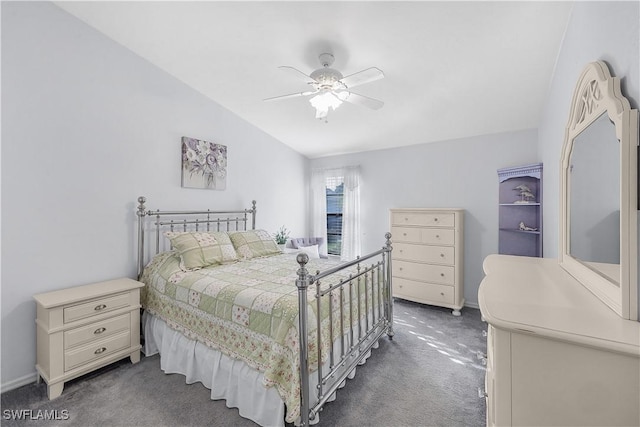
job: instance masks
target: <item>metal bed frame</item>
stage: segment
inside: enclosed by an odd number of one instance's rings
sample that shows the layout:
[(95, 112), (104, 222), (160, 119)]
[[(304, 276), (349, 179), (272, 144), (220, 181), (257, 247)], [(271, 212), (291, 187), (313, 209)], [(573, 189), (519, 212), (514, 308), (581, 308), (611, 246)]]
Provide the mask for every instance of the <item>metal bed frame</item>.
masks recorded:
[[(385, 245), (379, 250), (327, 270), (310, 274), (306, 267), (310, 257), (303, 253), (297, 255), (298, 270), (295, 284), (298, 290), (299, 319), (300, 371), (301, 390), (300, 403), (300, 426), (306, 427), (319, 413), (324, 405), (345, 380), (367, 356), (384, 334), (393, 339), (393, 308), (391, 264), (391, 233), (385, 233)], [(136, 213), (138, 218), (138, 274), (140, 278), (147, 261), (145, 253), (159, 253), (163, 248), (161, 236), (164, 231), (226, 231), (247, 230), (248, 224), (255, 230), (256, 200), (252, 201), (252, 207), (248, 209), (223, 211), (204, 210), (174, 211), (146, 210), (146, 197), (140, 196)], [(339, 327), (343, 334), (337, 337), (333, 335), (333, 328), (329, 328), (328, 363), (323, 364), (321, 351), (323, 347), (322, 334), (317, 332), (318, 361), (316, 366), (309, 366), (308, 351), (308, 289), (314, 286), (315, 290), (311, 303), (315, 302), (319, 313), (324, 299), (329, 306), (329, 325), (333, 325), (334, 297), (339, 297)], [(317, 375), (316, 402), (311, 404), (310, 375)], [(146, 249), (145, 232), (155, 233), (154, 252)], [(349, 275), (348, 279), (336, 279), (336, 273), (354, 267), (356, 272)], [(316, 332), (321, 330), (322, 316), (317, 316)], [(344, 318), (349, 318), (349, 326), (344, 325)], [(364, 314), (362, 310), (362, 299), (364, 295)]]

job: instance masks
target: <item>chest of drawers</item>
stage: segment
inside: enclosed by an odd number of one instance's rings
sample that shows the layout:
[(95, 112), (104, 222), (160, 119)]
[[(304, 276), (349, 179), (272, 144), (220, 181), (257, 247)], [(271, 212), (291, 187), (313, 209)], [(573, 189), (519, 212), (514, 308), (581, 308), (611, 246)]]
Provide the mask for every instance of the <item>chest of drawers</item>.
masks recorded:
[(390, 218), (393, 247), (392, 258), (393, 296), (400, 298), (422, 303), (452, 308), (454, 315), (459, 315), (464, 303), (463, 270), (463, 209), (453, 209), (411, 208), (413, 209), (390, 209)]
[(124, 278), (59, 290), (35, 295), (37, 310), (36, 328), (37, 332), (37, 367), (38, 379), (43, 378), (47, 384), (48, 397), (52, 399), (59, 396), (62, 392), (65, 382), (123, 358), (130, 357), (132, 363), (137, 363), (140, 359), (140, 314), (139, 291), (143, 284), (131, 279)]

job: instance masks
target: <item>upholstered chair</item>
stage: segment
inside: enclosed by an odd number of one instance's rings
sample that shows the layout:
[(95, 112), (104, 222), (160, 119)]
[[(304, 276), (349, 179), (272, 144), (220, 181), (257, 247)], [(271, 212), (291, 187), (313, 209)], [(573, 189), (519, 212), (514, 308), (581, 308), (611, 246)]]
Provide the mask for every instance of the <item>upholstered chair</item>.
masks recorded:
[(326, 251), (327, 250), (323, 250), (324, 241), (324, 237), (301, 237), (297, 238), (291, 238), (290, 241), (291, 248), (298, 249), (301, 247), (305, 247), (309, 246), (318, 245), (319, 249), (319, 253), (322, 258), (327, 258)]

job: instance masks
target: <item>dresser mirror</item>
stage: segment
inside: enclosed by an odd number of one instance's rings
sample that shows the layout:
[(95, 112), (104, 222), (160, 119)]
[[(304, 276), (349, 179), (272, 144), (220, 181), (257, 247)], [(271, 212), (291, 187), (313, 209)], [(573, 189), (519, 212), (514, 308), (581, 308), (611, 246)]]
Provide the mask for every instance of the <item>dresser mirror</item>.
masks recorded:
[(604, 113), (575, 137), (569, 160), (569, 204), (570, 226), (569, 250), (571, 256), (601, 273), (619, 286), (620, 278), (620, 145), (615, 133), (615, 125), (608, 119), (608, 114)]
[(561, 191), (562, 195), (561, 214), (561, 239), (560, 262), (562, 267), (592, 292), (603, 302), (623, 318), (637, 320), (638, 312), (637, 251), (637, 165), (638, 125), (638, 111), (631, 109), (628, 100), (621, 94), (619, 78), (612, 77), (606, 64), (600, 60), (587, 65), (580, 76), (574, 94), (565, 135), (562, 158)]

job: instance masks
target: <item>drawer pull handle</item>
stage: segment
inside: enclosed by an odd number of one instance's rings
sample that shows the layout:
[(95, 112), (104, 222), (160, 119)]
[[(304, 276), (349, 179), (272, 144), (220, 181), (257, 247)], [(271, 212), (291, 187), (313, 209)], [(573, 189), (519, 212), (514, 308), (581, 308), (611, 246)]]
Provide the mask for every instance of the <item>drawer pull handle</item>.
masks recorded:
[(443, 273), (440, 274), (442, 278), (443, 277), (446, 275)]
[(434, 218), (434, 222), (438, 222), (438, 218), (436, 218), (438, 217)]
[(407, 236), (407, 235), (406, 231), (404, 234), (403, 232), (403, 236)]
[(434, 236), (439, 239), (441, 237), (438, 235)]
[(402, 271), (403, 269), (404, 268), (400, 267), (399, 270)]
[(442, 292), (439, 294), (442, 296), (446, 295)]
[(93, 333), (97, 335), (102, 333), (106, 331), (106, 328), (102, 327), (97, 329)]
[(441, 257), (445, 257), (445, 256), (442, 252), (440, 255)]
[(403, 219), (406, 221), (408, 221), (408, 218), (406, 217)]
[(107, 306), (104, 304), (99, 304), (101, 305), (97, 305), (94, 309), (94, 311), (100, 311), (106, 308)]
[(96, 350), (95, 350), (94, 354), (96, 354), (97, 355), (102, 353), (106, 351), (108, 349), (105, 347), (101, 347), (103, 348), (100, 348)]

